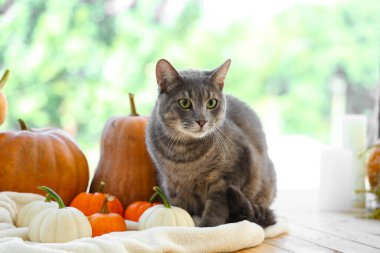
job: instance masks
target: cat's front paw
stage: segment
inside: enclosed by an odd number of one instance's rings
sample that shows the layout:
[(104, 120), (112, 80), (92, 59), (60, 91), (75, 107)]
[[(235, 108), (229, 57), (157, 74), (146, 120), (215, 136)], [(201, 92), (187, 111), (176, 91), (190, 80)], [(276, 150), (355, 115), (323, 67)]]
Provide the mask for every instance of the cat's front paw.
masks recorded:
[(225, 221), (220, 220), (222, 219), (216, 218), (210, 218), (206, 219), (201, 219), (199, 225), (197, 226), (202, 227), (212, 227), (220, 225), (225, 224)]
[(201, 221), (201, 217), (196, 215), (192, 216), (192, 218), (196, 227), (200, 227)]

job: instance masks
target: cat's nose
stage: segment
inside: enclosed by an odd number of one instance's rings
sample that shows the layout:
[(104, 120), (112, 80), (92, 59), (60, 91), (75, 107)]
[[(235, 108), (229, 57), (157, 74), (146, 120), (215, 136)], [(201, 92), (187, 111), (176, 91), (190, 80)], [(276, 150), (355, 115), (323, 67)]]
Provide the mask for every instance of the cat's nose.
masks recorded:
[(207, 123), (207, 120), (196, 120), (196, 121), (201, 128)]

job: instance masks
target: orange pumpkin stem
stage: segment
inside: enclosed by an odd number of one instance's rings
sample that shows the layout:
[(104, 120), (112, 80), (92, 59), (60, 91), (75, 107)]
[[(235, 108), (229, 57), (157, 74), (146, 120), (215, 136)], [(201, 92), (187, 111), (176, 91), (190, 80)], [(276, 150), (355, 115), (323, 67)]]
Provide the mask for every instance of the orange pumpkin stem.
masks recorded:
[(101, 181), (97, 192), (100, 193), (104, 193), (105, 182), (103, 181)]
[(10, 71), (7, 69), (6, 69), (1, 79), (0, 80), (0, 90), (4, 87), (8, 79)]
[(18, 119), (19, 124), (20, 126), (20, 130), (28, 131), (32, 131), (31, 130), (22, 119)]
[(137, 113), (135, 104), (134, 99), (134, 95), (131, 93), (129, 93), (129, 98), (131, 110), (131, 114), (129, 115), (134, 116), (139, 116), (139, 114)]
[(108, 202), (113, 200), (114, 198), (115, 197), (111, 195), (107, 193), (107, 194), (102, 204), (102, 206), (99, 212), (100, 213), (109, 213), (108, 206)]

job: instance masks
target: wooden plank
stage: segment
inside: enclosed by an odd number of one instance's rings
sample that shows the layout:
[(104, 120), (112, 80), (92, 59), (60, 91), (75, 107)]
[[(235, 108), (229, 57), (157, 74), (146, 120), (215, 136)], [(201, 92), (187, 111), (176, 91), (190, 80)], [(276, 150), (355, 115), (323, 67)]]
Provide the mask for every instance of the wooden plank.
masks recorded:
[(295, 222), (295, 224), (301, 225), (312, 229), (318, 231), (335, 236), (341, 238), (349, 240), (366, 245), (371, 246), (380, 250), (380, 238), (379, 236), (375, 236), (371, 234), (365, 233), (363, 233), (357, 229), (353, 228), (355, 227), (346, 228), (340, 223), (333, 224), (309, 223), (306, 225), (299, 224), (298, 222)]
[(271, 245), (297, 253), (303, 253), (308, 252), (306, 253), (323, 252), (340, 252), (326, 247), (317, 244), (313, 242), (305, 241), (290, 234), (283, 236), (279, 237), (265, 240), (266, 243)]
[[(310, 221), (316, 221), (333, 226), (352, 231), (359, 231), (365, 234), (369, 234), (373, 236), (380, 236), (380, 221), (364, 219), (360, 217), (365, 216), (365, 210), (361, 209), (357, 209), (351, 212), (323, 212), (318, 209), (318, 190), (305, 190), (299, 191), (289, 190), (287, 191), (279, 191), (274, 207), (277, 213), (292, 218), (296, 218), (294, 220), (305, 222)], [(289, 203), (293, 203), (290, 206)], [(370, 239), (376, 239), (375, 237)]]
[(253, 248), (245, 249), (235, 252), (237, 253), (288, 253), (292, 251), (285, 250), (274, 246), (266, 243), (265, 242), (261, 244), (260, 245)]
[(292, 212), (278, 212), (282, 215), (290, 219), (305, 222), (319, 221), (318, 222), (335, 226), (337, 225), (345, 229), (358, 231), (362, 233), (369, 234), (378, 237), (380, 240), (380, 221), (361, 218), (363, 216), (362, 212), (351, 213), (323, 212), (319, 212), (315, 211), (311, 212), (300, 212), (299, 210)]
[(380, 250), (380, 236), (376, 235), (378, 230), (380, 233), (380, 222), (375, 221), (361, 220), (354, 217), (348, 215), (344, 216), (343, 214), (340, 215), (328, 213), (321, 213), (317, 214), (309, 214), (307, 218), (303, 215), (292, 216), (292, 215), (288, 216), (290, 223), (295, 223), (295, 224), (342, 238), (357, 242), (363, 244), (371, 246)]
[(308, 228), (291, 223), (290, 226), (290, 234), (296, 237), (319, 245), (325, 247), (338, 251), (350, 253), (364, 252), (369, 253), (379, 253), (379, 249), (360, 243), (328, 234)]

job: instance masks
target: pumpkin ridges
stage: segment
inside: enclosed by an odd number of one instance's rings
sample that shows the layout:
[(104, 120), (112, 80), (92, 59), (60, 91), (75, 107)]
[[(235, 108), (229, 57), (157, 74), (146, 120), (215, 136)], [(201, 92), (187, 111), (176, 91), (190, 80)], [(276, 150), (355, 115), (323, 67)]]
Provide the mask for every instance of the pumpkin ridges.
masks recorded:
[[(88, 164), (87, 160), (85, 156), (82, 152), (76, 155), (81, 157), (81, 159), (76, 159), (73, 155), (73, 151), (79, 149), (79, 147), (76, 142), (70, 135), (66, 134), (67, 133), (62, 131), (58, 133), (60, 134), (50, 135), (59, 142), (63, 142), (65, 144), (65, 148), (70, 151), (69, 154), (71, 154), (70, 158), (73, 164), (74, 165), (70, 168), (72, 169), (72, 173), (76, 173), (76, 179), (77, 179), (75, 187), (77, 190), (77, 192), (83, 192), (87, 190), (87, 188), (89, 177), (89, 170), (84, 171), (78, 170), (76, 170), (76, 168), (81, 167), (87, 167), (88, 169)], [(70, 185), (64, 185), (64, 187), (68, 187), (72, 189), (75, 186), (71, 183)], [(72, 192), (70, 199), (74, 199), (76, 196), (76, 194)], [(70, 178), (67, 179), (70, 180)]]
[[(122, 216), (124, 212), (124, 210), (122, 206), (122, 203), (116, 198), (115, 197), (116, 201), (114, 200), (115, 201), (110, 201), (108, 207), (111, 211), (112, 209), (116, 210), (116, 209), (118, 210), (113, 212), (120, 214)], [(121, 206), (118, 205), (120, 204)]]
[[(5, 140), (4, 144), (7, 144), (6, 147), (10, 151), (8, 156), (2, 158), (2, 163), (7, 164), (8, 167), (20, 168), (24, 165), (25, 161), (21, 159), (17, 156), (18, 152), (13, 152), (18, 149), (21, 141), (25, 144), (19, 152), (24, 153), (28, 153), (28, 149), (25, 147), (30, 147), (30, 152), (32, 153), (32, 157), (34, 157), (35, 148), (35, 144), (32, 139), (28, 137), (21, 140), (19, 135), (11, 136)], [(16, 188), (19, 186), (21, 191), (24, 191), (24, 185), (19, 185), (19, 182), (31, 182), (29, 176), (25, 173), (20, 173), (18, 170), (8, 169), (6, 170), (8, 177), (3, 180), (4, 182), (8, 182), (10, 189)], [(5, 146), (0, 141), (0, 154), (1, 152), (1, 146)], [(32, 163), (34, 160), (29, 160), (28, 162)], [(12, 180), (12, 178), (16, 178), (19, 180)], [(34, 193), (39, 190), (34, 189)]]
[[(84, 196), (86, 193), (84, 192), (79, 193), (75, 198), (74, 198), (70, 204), (70, 206), (75, 207), (80, 210), (84, 210), (84, 204), (86, 204), (82, 201), (81, 200)], [(83, 211), (82, 212), (87, 216)]]
[[(92, 235), (93, 237), (101, 235), (105, 233), (113, 232), (118, 231), (124, 231), (126, 230), (126, 226), (123, 219), (120, 215), (113, 213), (104, 214), (100, 213), (96, 213), (88, 217), (89, 220), (91, 224), (92, 230)], [(107, 227), (105, 229), (103, 228), (106, 223)], [(99, 229), (100, 226), (103, 229)], [(116, 221), (113, 219), (117, 219)], [(124, 224), (124, 226), (122, 225), (120, 224)]]
[(103, 202), (103, 201), (106, 196), (106, 195), (102, 193), (97, 193), (97, 192), (92, 195), (89, 196), (90, 200), (88, 206), (88, 212), (91, 214), (97, 213), (99, 210), (99, 203)]
[[(51, 135), (49, 136), (43, 136), (46, 140), (44, 147), (46, 151), (47, 150), (54, 150), (55, 155), (48, 155), (47, 156), (48, 152), (43, 152), (46, 160), (50, 160), (50, 164), (52, 164), (52, 167), (56, 167), (57, 165), (65, 163), (66, 166), (65, 171), (68, 173), (63, 174), (56, 170), (51, 171), (50, 173), (55, 173), (54, 178), (58, 178), (58, 177), (62, 180), (66, 182), (70, 182), (72, 176), (75, 172), (76, 164), (71, 154), (71, 150), (66, 146), (61, 145), (57, 145), (57, 143), (61, 143), (63, 141), (57, 136)], [(52, 185), (47, 185), (51, 188), (56, 189), (61, 195), (65, 196), (70, 195), (67, 197), (62, 197), (66, 205), (74, 197), (75, 193), (67, 193), (68, 186), (71, 189), (78, 187), (71, 182), (70, 185), (64, 185), (60, 184), (55, 180)], [(58, 154), (65, 153), (69, 154), (64, 158)], [(40, 146), (43, 143), (37, 142)]]
[[(80, 167), (88, 167), (88, 163), (86, 158), (84, 154), (82, 152), (81, 154), (77, 154), (83, 159), (74, 159), (76, 158), (71, 155), (72, 161), (76, 165), (72, 167), (73, 171), (73, 173), (77, 173), (76, 174), (77, 181), (75, 187), (79, 190), (76, 192), (85, 192), (87, 189), (89, 178), (89, 170), (83, 171), (74, 169)], [(79, 148), (77, 144), (74, 142), (70, 142), (67, 140), (63, 139), (63, 140), (66, 144), (69, 150), (71, 150), (70, 154), (73, 154), (73, 150)], [(71, 197), (71, 200), (75, 198), (77, 194), (73, 193)], [(70, 184), (70, 187), (73, 187), (75, 185)]]

